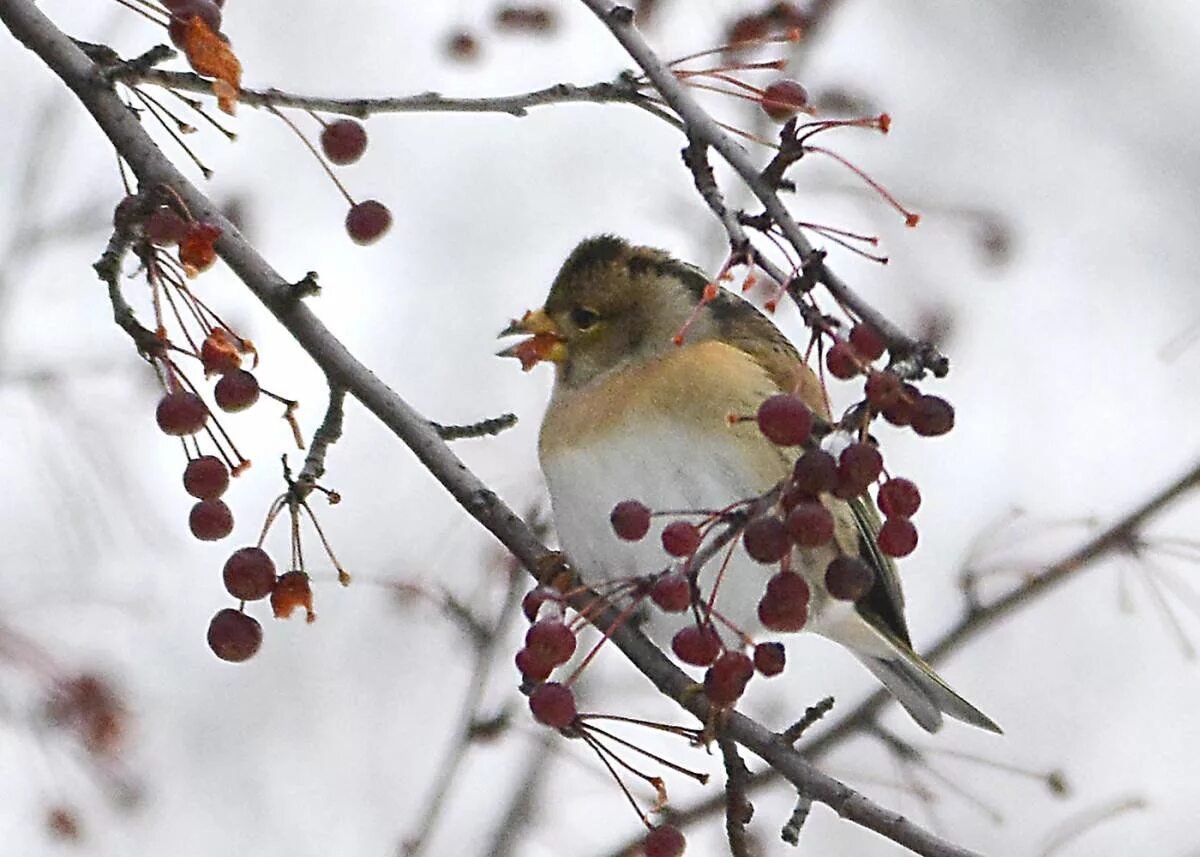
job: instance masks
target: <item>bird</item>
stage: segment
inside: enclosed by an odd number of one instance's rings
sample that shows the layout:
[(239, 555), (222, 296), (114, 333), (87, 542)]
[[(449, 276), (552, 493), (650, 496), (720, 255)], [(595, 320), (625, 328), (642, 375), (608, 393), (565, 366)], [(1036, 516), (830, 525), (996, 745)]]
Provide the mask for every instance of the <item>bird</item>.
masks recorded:
[[(659, 249), (632, 244), (611, 234), (583, 239), (562, 264), (543, 306), (514, 320), (500, 335), (528, 337), (498, 353), (521, 358), (524, 369), (545, 361), (554, 365), (554, 388), (539, 431), (538, 452), (561, 549), (584, 584), (600, 588), (662, 571), (669, 560), (656, 537), (629, 542), (615, 536), (609, 517), (616, 504), (634, 498), (655, 510), (721, 510), (747, 498), (765, 496), (787, 479), (802, 448), (779, 446), (766, 438), (753, 420), (735, 420), (730, 415), (753, 415), (764, 400), (781, 393), (795, 394), (821, 419), (830, 419), (823, 386), (797, 350), (764, 312), (726, 288), (717, 288), (704, 272)], [(875, 544), (880, 518), (868, 494), (846, 500), (825, 494), (820, 499), (834, 515), (836, 545), (794, 549), (790, 566), (804, 577), (811, 592), (806, 628), (844, 646), (872, 672), (923, 729), (937, 732), (945, 715), (999, 734), (996, 723), (952, 689), (913, 649), (904, 613), (904, 601), (896, 566)], [(713, 606), (732, 626), (760, 631), (755, 609), (770, 571), (737, 546), (725, 568)], [(875, 573), (870, 590), (853, 603), (829, 596), (823, 571), (839, 549), (868, 563)], [(719, 562), (711, 562), (701, 571), (699, 591), (710, 592)], [(651, 535), (659, 535), (669, 516), (656, 516)]]

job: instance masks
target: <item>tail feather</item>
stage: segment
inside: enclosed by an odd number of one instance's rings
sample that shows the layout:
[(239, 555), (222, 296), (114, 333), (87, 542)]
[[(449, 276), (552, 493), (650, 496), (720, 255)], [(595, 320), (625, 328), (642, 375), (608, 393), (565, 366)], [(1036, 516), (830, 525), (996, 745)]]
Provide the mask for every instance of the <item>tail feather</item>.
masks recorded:
[(898, 649), (894, 658), (885, 659), (868, 656), (859, 656), (863, 663), (881, 682), (920, 726), (931, 733), (937, 731), (943, 723), (943, 713), (964, 722), (998, 734), (1003, 732), (995, 722), (957, 693), (918, 655)]

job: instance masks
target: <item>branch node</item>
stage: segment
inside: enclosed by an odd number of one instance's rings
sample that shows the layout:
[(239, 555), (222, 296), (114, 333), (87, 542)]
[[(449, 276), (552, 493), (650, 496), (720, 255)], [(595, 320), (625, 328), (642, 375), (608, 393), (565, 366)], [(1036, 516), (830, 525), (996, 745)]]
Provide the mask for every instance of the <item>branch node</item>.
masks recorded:
[(318, 273), (315, 271), (308, 271), (300, 281), (290, 284), (292, 294), (297, 300), (319, 295), (321, 290), (318, 280)]

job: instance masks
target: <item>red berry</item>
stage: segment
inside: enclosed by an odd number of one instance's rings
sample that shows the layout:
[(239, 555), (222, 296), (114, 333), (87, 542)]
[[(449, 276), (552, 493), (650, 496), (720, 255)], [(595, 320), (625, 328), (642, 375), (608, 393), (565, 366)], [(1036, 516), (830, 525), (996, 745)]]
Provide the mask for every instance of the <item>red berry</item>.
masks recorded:
[(676, 521), (667, 525), (664, 529), (661, 537), (663, 546), (667, 553), (677, 557), (685, 557), (691, 555), (699, 546), (701, 539), (701, 534), (699, 528), (689, 522), (681, 521)]
[(219, 611), (210, 622), (207, 634), (207, 640), (211, 649), (220, 659), (230, 662), (242, 662), (253, 656), (261, 646), (262, 638), (262, 628), (254, 618), (232, 608), (226, 608)]
[(662, 825), (650, 831), (643, 842), (642, 849), (645, 857), (679, 857), (684, 853), (686, 846), (685, 837), (679, 829), (670, 825)]
[(476, 38), (468, 32), (462, 31), (450, 35), (445, 44), (446, 51), (453, 59), (463, 61), (475, 59), (479, 52), (479, 44)]
[(849, 336), (849, 340), (855, 351), (865, 362), (872, 362), (880, 358), (886, 350), (886, 343), (878, 331), (871, 325), (860, 322), (853, 327)]
[(910, 424), (915, 400), (921, 395), (915, 386), (905, 382), (901, 387), (901, 391), (892, 402), (882, 407), (881, 413), (885, 420), (897, 427), (903, 427)]
[(850, 379), (859, 373), (860, 369), (853, 349), (847, 342), (838, 340), (829, 350), (826, 354), (826, 367), (834, 377), (844, 380)]
[(868, 375), (864, 390), (868, 402), (875, 411), (881, 411), (893, 405), (900, 396), (902, 389), (902, 382), (894, 373), (886, 371), (873, 371)]
[(209, 413), (207, 406), (196, 394), (178, 389), (177, 391), (165, 394), (156, 407), (156, 418), (159, 428), (168, 435), (183, 436), (194, 434), (204, 427)]
[(225, 563), (223, 570), (223, 581), (228, 592), (234, 597), (244, 601), (258, 600), (266, 597), (271, 593), (276, 577), (275, 567), (269, 555), (259, 547), (244, 547), (234, 552)]
[(909, 555), (915, 550), (918, 540), (918, 533), (915, 527), (907, 517), (888, 517), (880, 529), (877, 539), (880, 549), (884, 554), (894, 557), (903, 557)]
[(712, 703), (719, 706), (730, 705), (741, 697), (749, 680), (755, 671), (753, 661), (744, 653), (736, 651), (727, 651), (719, 656), (706, 673), (704, 681), (705, 694)]
[(766, 87), (761, 98), (761, 106), (765, 113), (776, 121), (784, 121), (807, 107), (808, 103), (808, 94), (804, 87), (794, 80), (784, 79), (774, 82)]
[(809, 437), (812, 426), (812, 414), (806, 405), (797, 397), (785, 394), (779, 394), (766, 399), (760, 406), (757, 413), (757, 423), (763, 434), (772, 442), (781, 446), (794, 446), (802, 444)]
[(877, 503), (879, 509), (886, 517), (911, 517), (920, 507), (921, 497), (918, 487), (908, 479), (900, 478), (892, 478), (885, 482), (879, 487)]
[(229, 508), (222, 500), (201, 500), (192, 507), (189, 516), (189, 526), (192, 533), (197, 539), (204, 541), (213, 541), (222, 539), (229, 535), (233, 527), (233, 517)]
[(337, 165), (345, 165), (357, 161), (362, 155), (367, 145), (367, 134), (363, 125), (352, 119), (340, 119), (325, 126), (320, 137), (320, 143), (323, 151), (328, 160)]
[(228, 486), (230, 477), (229, 471), (224, 462), (215, 456), (205, 455), (188, 462), (183, 475), (183, 485), (188, 494), (201, 500), (215, 500), (222, 496)]
[(545, 725), (561, 729), (570, 726), (578, 716), (573, 693), (570, 688), (560, 683), (550, 682), (537, 686), (529, 695), (529, 706), (536, 720)]
[(146, 220), (144, 226), (144, 234), (151, 243), (160, 246), (167, 246), (177, 244), (184, 239), (188, 231), (188, 223), (169, 206), (161, 206), (152, 212)]
[(797, 545), (810, 548), (828, 544), (834, 537), (835, 521), (831, 511), (818, 500), (809, 500), (797, 504), (789, 513), (786, 520), (787, 530)]
[(785, 667), (786, 661), (786, 655), (784, 645), (775, 642), (757, 644), (754, 649), (753, 659), (755, 667), (762, 675), (770, 677), (781, 673)]
[(532, 624), (525, 637), (525, 647), (540, 660), (551, 663), (556, 666), (565, 663), (574, 653), (576, 646), (575, 635), (565, 623), (558, 619), (544, 619)]
[(945, 400), (939, 397), (930, 395), (919, 395), (912, 406), (911, 419), (912, 428), (920, 436), (937, 436), (947, 433), (953, 428), (955, 420), (955, 413), (953, 407)]
[(367, 200), (354, 204), (348, 211), (345, 222), (347, 232), (354, 242), (360, 245), (367, 245), (373, 243), (385, 234), (391, 226), (392, 216), (389, 209), (379, 201)]
[(560, 595), (552, 588), (544, 586), (538, 586), (526, 593), (522, 600), (522, 611), (528, 621), (532, 622), (536, 620), (542, 604), (548, 601), (557, 601)]
[(522, 648), (516, 654), (514, 662), (525, 680), (536, 683), (544, 681), (552, 672), (555, 665), (538, 654), (526, 648)]
[(619, 538), (629, 541), (638, 541), (646, 535), (650, 527), (651, 515), (650, 509), (643, 504), (636, 500), (624, 500), (615, 505), (610, 514), (610, 522), (614, 531)]
[(185, 39), (188, 24), (193, 16), (200, 16), (212, 32), (219, 32), (221, 25), (221, 12), (218, 4), (209, 0), (173, 0), (164, 4), (172, 14), (168, 26), (168, 33), (173, 43), (182, 50), (186, 50)]
[(854, 442), (845, 448), (839, 457), (838, 467), (839, 485), (847, 496), (852, 496), (863, 493), (881, 474), (883, 465), (882, 455), (874, 445), (864, 442)]
[(309, 577), (304, 571), (294, 570), (282, 575), (275, 580), (270, 596), (270, 602), (274, 616), (279, 619), (288, 619), (297, 608), (303, 608), (306, 613), (306, 620), (311, 623), (315, 620), (316, 616), (313, 610), (313, 597)]
[(823, 450), (812, 450), (807, 452), (797, 460), (793, 468), (792, 483), (793, 487), (804, 495), (813, 498), (822, 493), (831, 492), (838, 484), (837, 462), (831, 454)]
[(772, 515), (765, 515), (753, 519), (746, 525), (743, 535), (743, 542), (748, 555), (757, 562), (768, 564), (780, 561), (791, 547), (791, 540), (787, 529), (779, 518)]
[(765, 593), (758, 605), (758, 619), (768, 629), (781, 632), (793, 632), (802, 629), (808, 619), (808, 607), (811, 593), (808, 584), (800, 575), (793, 572), (780, 572), (768, 581)]
[(255, 375), (245, 370), (237, 369), (223, 375), (217, 382), (214, 389), (214, 397), (219, 407), (226, 412), (236, 412), (247, 409), (258, 400), (260, 392), (260, 388)]
[(682, 612), (688, 609), (691, 603), (691, 586), (689, 580), (683, 573), (673, 572), (660, 576), (655, 580), (650, 589), (650, 599), (662, 610), (669, 613), (675, 613)]
[(827, 568), (825, 576), (826, 588), (832, 597), (843, 600), (856, 601), (866, 595), (874, 583), (874, 573), (870, 566), (860, 559), (843, 555), (834, 559)]
[(696, 666), (707, 666), (715, 660), (720, 652), (721, 640), (711, 625), (698, 626), (693, 624), (680, 629), (672, 638), (672, 650), (682, 662)]

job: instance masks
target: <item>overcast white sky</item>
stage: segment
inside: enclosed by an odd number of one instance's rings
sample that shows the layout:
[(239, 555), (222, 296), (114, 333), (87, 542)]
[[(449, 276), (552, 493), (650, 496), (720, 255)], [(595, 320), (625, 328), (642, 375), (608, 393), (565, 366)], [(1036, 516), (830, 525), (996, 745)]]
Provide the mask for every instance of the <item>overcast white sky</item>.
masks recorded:
[[(20, 671), (0, 669), (0, 836), (16, 854), (65, 854), (41, 829), (46, 804), (64, 800), (81, 807), (86, 854), (388, 855), (416, 823), (469, 683), (469, 652), (460, 634), (426, 604), (398, 605), (381, 584), (401, 580), (445, 587), (478, 604), (497, 598), (494, 545), (377, 423), (353, 403), (327, 479), (346, 499), (321, 519), (356, 584), (342, 591), (310, 542), (319, 622), (268, 621), (262, 653), (240, 668), (216, 661), (203, 642), (209, 616), (227, 604), (219, 569), (231, 548), (252, 541), (272, 495), (288, 433), (261, 406), (227, 421), (255, 466), (229, 495), (239, 525), (228, 543), (200, 544), (188, 538), (178, 447), (155, 431), (149, 375), (115, 327), (90, 265), (102, 248), (104, 219), (119, 194), (110, 147), (34, 56), (0, 36), (3, 101), (0, 234), (27, 220), (53, 224), (81, 203), (104, 203), (93, 230), (28, 256), (9, 251), (0, 286), (0, 478), (5, 484), (0, 625), (28, 634), (65, 666), (102, 669), (125, 691), (135, 718), (122, 764), (145, 788), (137, 809), (118, 811), (58, 741), (39, 742), (26, 724), (35, 691)], [(881, 268), (832, 250), (837, 269), (900, 322), (914, 327), (932, 311), (950, 316), (952, 375), (933, 386), (957, 405), (957, 429), (934, 442), (880, 428), (890, 467), (922, 484), (921, 548), (902, 564), (915, 639), (927, 642), (957, 619), (954, 577), (978, 532), (1018, 505), (1036, 521), (1115, 517), (1196, 460), (1200, 345), (1166, 362), (1161, 348), (1200, 317), (1196, 288), (1200, 210), (1199, 14), (1184, 0), (1152, 3), (844, 1), (797, 74), (813, 92), (845, 87), (894, 116), (890, 136), (844, 133), (835, 144), (925, 215), (915, 231), (859, 192), (846, 174), (814, 165), (797, 173), (796, 210), (803, 218), (881, 234), (892, 264)], [(243, 108), (235, 146), (206, 131), (191, 138), (215, 173), (211, 194), (246, 201), (248, 235), (286, 276), (319, 270), (324, 291), (311, 305), (365, 362), (433, 420), (461, 423), (514, 410), (522, 424), (495, 440), (461, 442), (461, 455), (520, 509), (542, 496), (533, 445), (550, 378), (493, 358), (496, 333), (512, 315), (539, 303), (560, 261), (580, 237), (609, 230), (713, 267), (723, 243), (679, 162), (677, 132), (628, 107), (544, 107), (523, 118), (452, 115), (377, 116), (365, 160), (341, 173), (354, 193), (386, 200), (396, 216), (390, 236), (370, 249), (355, 248), (342, 233), (343, 203), (296, 140), (272, 117)], [(1034, 771), (1064, 770), (1073, 797), (1058, 801), (1037, 781), (946, 758), (941, 769), (988, 804), (988, 811), (941, 790), (931, 820), (879, 746), (863, 739), (831, 756), (829, 770), (962, 844), (989, 854), (1036, 855), (1068, 820), (1127, 798), (1146, 802), (1058, 850), (1058, 855), (1197, 854), (1200, 674), (1157, 609), (1142, 568), (1127, 560), (1098, 567), (970, 645), (942, 669), (950, 681), (1007, 729), (1000, 739), (953, 725), (931, 739), (893, 710), (884, 722), (920, 746), (967, 752)], [(287, 9), (229, 0), (225, 19), (251, 84), (322, 94), (495, 94), (611, 78), (630, 63), (580, 3), (554, 2), (562, 23), (554, 40), (494, 34), (487, 3), (292, 2)], [(484, 692), (485, 709), (515, 704), (513, 728), (470, 756), (428, 853), (480, 854), (541, 736), (516, 698), (515, 629)], [(601, 854), (637, 831), (637, 821), (591, 757), (558, 741), (522, 855)], [(301, 421), (310, 432), (324, 407), (321, 376), (221, 266), (196, 287), (257, 342), (264, 386), (302, 400)], [(777, 724), (830, 691), (845, 710), (872, 687), (869, 675), (833, 647), (807, 639), (792, 647), (792, 683), (750, 701)], [(114, 5), (48, 0), (39, 5), (73, 35), (137, 54), (162, 36)], [(666, 57), (711, 45), (734, 0), (667, 0), (650, 37)], [(603, 706), (679, 721), (616, 654), (605, 653), (586, 698)], [(892, 855), (901, 849), (816, 809), (797, 854)], [(63, 111), (58, 132), (36, 141), (53, 165), (34, 209), (11, 207), (37, 110)], [(1005, 559), (1050, 557), (1083, 537), (1083, 527), (1059, 527), (1046, 538), (1000, 537)], [(965, 210), (993, 212), (1012, 233), (1008, 262), (988, 265)], [(447, 64), (439, 48), (447, 32), (465, 24), (485, 39), (476, 65)], [(770, 854), (787, 852), (774, 836), (791, 807), (785, 792), (760, 799), (755, 823)], [(1156, 522), (1152, 533), (1194, 538), (1200, 522), (1195, 501)], [(718, 759), (668, 744), (672, 758), (719, 775)], [(692, 854), (720, 853), (719, 823), (694, 833)], [(682, 807), (707, 792), (671, 777), (672, 798)], [(52, 387), (16, 379), (43, 368), (64, 374)], [(1195, 582), (1195, 566), (1163, 560), (1167, 573)], [(736, 104), (714, 102), (722, 118), (747, 124)], [(1179, 608), (1183, 630), (1197, 639), (1198, 616)]]

